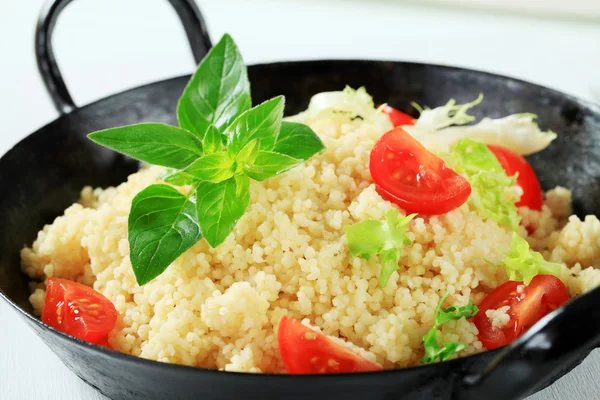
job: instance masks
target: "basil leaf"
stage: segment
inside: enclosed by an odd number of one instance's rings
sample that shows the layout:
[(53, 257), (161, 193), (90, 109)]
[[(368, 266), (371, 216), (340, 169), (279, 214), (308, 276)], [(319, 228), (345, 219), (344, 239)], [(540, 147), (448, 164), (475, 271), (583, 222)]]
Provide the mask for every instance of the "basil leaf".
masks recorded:
[(228, 153), (222, 152), (205, 155), (198, 159), (182, 171), (185, 173), (200, 180), (215, 183), (219, 183), (233, 177), (234, 172), (233, 170), (234, 160)]
[(90, 139), (99, 144), (139, 160), (151, 164), (180, 169), (184, 168), (203, 154), (201, 143), (195, 135), (188, 131), (168, 125), (156, 123), (143, 123), (98, 131), (87, 135)]
[(193, 182), (197, 180), (193, 177), (179, 170), (170, 169), (162, 172), (160, 178), (165, 182), (177, 186), (191, 185)]
[(318, 135), (308, 126), (304, 124), (282, 121), (281, 128), (277, 139), (273, 151), (295, 158), (303, 160), (307, 160), (316, 154), (324, 150), (325, 147)]
[(150, 281), (162, 273), (170, 264), (202, 238), (199, 224), (197, 220), (195, 205), (192, 198), (185, 196), (172, 187), (165, 185), (151, 185), (140, 192), (133, 199), (128, 222), (130, 253), (130, 259), (138, 284), (142, 285)]
[(239, 115), (251, 107), (250, 86), (247, 75), (247, 70), (240, 53), (234, 41), (229, 35), (225, 34), (217, 45), (213, 47), (202, 61), (186, 87), (179, 101), (177, 108), (177, 115), (180, 126), (199, 135), (204, 135), (209, 125), (214, 125), (220, 130), (227, 126)]
[(250, 198), (248, 190), (238, 190), (238, 185), (243, 184), (244, 179), (235, 177), (219, 183), (201, 182), (198, 187), (197, 192), (197, 212), (201, 230), (206, 240), (209, 244), (213, 248), (221, 244), (233, 230), (238, 221), (243, 215), (249, 203)]
[(283, 154), (265, 151), (259, 151), (253, 164), (244, 168), (245, 173), (251, 178), (258, 181), (262, 181), (286, 171), (296, 166), (303, 161), (295, 159)]
[(236, 197), (241, 197), (243, 193), (249, 192), (250, 183), (250, 179), (245, 175), (235, 175), (236, 187)]
[(210, 125), (207, 130), (205, 134), (202, 142), (203, 146), (204, 154), (209, 154), (217, 152), (222, 150), (222, 138), (224, 137), (214, 125)]
[(255, 161), (258, 155), (259, 149), (258, 145), (260, 140), (254, 139), (246, 144), (240, 151), (236, 157), (236, 161), (238, 165), (238, 169), (243, 170), (243, 168), (247, 166), (251, 166)]
[(227, 138), (227, 148), (230, 153), (236, 154), (249, 142), (255, 139), (260, 139), (259, 150), (272, 150), (277, 138), (281, 125), (285, 100), (283, 96), (278, 96), (259, 105), (245, 112), (235, 119), (231, 125), (226, 129), (224, 133)]

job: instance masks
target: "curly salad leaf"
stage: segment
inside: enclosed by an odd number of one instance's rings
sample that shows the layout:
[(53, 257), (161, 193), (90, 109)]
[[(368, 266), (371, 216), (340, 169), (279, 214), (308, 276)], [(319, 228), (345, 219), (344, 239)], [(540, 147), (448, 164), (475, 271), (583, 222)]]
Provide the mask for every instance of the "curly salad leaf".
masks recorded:
[(465, 175), (472, 187), (472, 191), (468, 201), (482, 217), (491, 219), (500, 224), (507, 225), (513, 230), (517, 230), (520, 220), (515, 203), (518, 199), (514, 194), (513, 188), (516, 182), (516, 176), (508, 177), (494, 154), (485, 144), (467, 139), (463, 139), (452, 146), (449, 158), (450, 164), (457, 173)]
[(389, 280), (393, 272), (399, 269), (398, 265), (401, 255), (401, 251), (404, 246), (412, 244), (412, 241), (406, 237), (407, 228), (410, 221), (417, 215), (400, 216), (397, 210), (392, 209), (385, 214), (385, 221), (371, 220), (366, 220), (346, 227), (347, 240), (351, 255), (355, 257), (361, 257), (367, 260), (376, 255), (379, 255), (382, 265), (382, 270), (380, 276), (380, 285), (383, 289)]
[(540, 253), (535, 251), (531, 250), (527, 241), (516, 233), (513, 233), (509, 251), (505, 253), (505, 257), (501, 264), (505, 267), (509, 280), (516, 281), (522, 281), (527, 286), (536, 275), (541, 274), (553, 275), (560, 278), (561, 270), (561, 264), (546, 261)]
[(467, 346), (459, 342), (454, 342), (446, 343), (440, 348), (437, 338), (437, 330), (445, 322), (462, 318), (471, 318), (479, 311), (477, 306), (474, 305), (472, 301), (465, 306), (460, 307), (452, 306), (442, 310), (441, 306), (450, 293), (446, 293), (440, 301), (436, 309), (434, 319), (434, 325), (430, 330), (423, 338), (423, 342), (425, 353), (421, 363), (431, 363), (437, 360), (442, 361), (446, 360), (458, 352), (464, 350)]
[(454, 125), (463, 125), (475, 120), (475, 117), (467, 114), (467, 111), (471, 108), (481, 103), (483, 99), (483, 95), (481, 93), (480, 96), (471, 102), (464, 104), (456, 104), (455, 100), (451, 99), (443, 106), (432, 109), (424, 109), (415, 103), (410, 103), (421, 113), (414, 126), (417, 129), (432, 131), (439, 130)]
[(358, 119), (381, 127), (382, 130), (387, 130), (392, 127), (388, 118), (381, 112), (382, 106), (376, 108), (372, 97), (369, 95), (364, 87), (356, 89), (347, 86), (341, 91), (322, 92), (313, 96), (310, 101), (307, 110), (297, 115), (288, 118), (288, 120), (310, 124), (319, 119), (327, 119), (339, 123), (347, 123)]
[(446, 105), (432, 109), (422, 109), (419, 105), (413, 104), (421, 113), (414, 126), (403, 126), (404, 129), (412, 135), (431, 151), (435, 153), (446, 152), (453, 143), (466, 138), (483, 143), (499, 145), (510, 149), (521, 155), (529, 155), (544, 149), (557, 137), (553, 131), (541, 131), (535, 120), (537, 115), (529, 113), (514, 114), (498, 119), (484, 118), (476, 124), (467, 126), (465, 124), (474, 121), (475, 117), (468, 115), (468, 111), (482, 102), (484, 96), (480, 95), (476, 100), (459, 106), (452, 98)]
[(138, 284), (142, 285), (157, 277), (182, 254), (204, 237), (210, 246), (216, 247), (225, 241), (247, 209), (250, 201), (250, 180), (262, 181), (285, 172), (324, 150), (324, 145), (314, 131), (306, 125), (283, 121), (285, 99), (281, 95), (252, 108), (247, 70), (236, 44), (229, 35), (224, 35), (201, 62), (178, 102), (177, 112), (179, 127), (155, 123), (147, 123), (114, 128), (92, 133), (87, 137), (99, 144), (147, 163), (171, 168), (160, 175), (164, 182), (176, 186), (189, 186), (181, 190), (162, 184), (151, 185), (137, 194), (132, 203), (128, 223), (128, 234), (131, 262)]

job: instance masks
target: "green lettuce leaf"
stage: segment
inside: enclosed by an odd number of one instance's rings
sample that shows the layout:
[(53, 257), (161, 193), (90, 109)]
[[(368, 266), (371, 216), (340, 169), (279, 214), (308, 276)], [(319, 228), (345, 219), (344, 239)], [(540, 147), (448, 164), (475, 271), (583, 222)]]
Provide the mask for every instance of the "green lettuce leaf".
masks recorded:
[(380, 275), (380, 286), (384, 288), (393, 272), (399, 269), (398, 264), (401, 254), (402, 248), (406, 245), (412, 244), (412, 241), (406, 237), (407, 228), (409, 223), (417, 215), (400, 216), (397, 210), (392, 209), (385, 214), (385, 221), (371, 220), (366, 220), (346, 227), (346, 232), (348, 244), (352, 257), (360, 257), (368, 260), (375, 255), (379, 255), (382, 263), (382, 271)]
[(513, 233), (509, 251), (505, 253), (505, 257), (501, 264), (505, 267), (509, 279), (515, 281), (523, 281), (527, 286), (535, 276), (539, 274), (546, 274), (560, 277), (561, 271), (561, 264), (545, 261), (542, 255), (538, 252), (531, 250), (527, 241), (516, 233)]
[(420, 142), (429, 150), (435, 153), (446, 152), (452, 144), (462, 139), (469, 139), (488, 144), (493, 144), (505, 147), (521, 155), (529, 155), (544, 149), (558, 136), (553, 132), (541, 130), (535, 121), (537, 115), (529, 113), (512, 114), (501, 118), (483, 118), (478, 123), (471, 125), (466, 125), (476, 119), (467, 113), (469, 109), (481, 103), (483, 96), (481, 95), (472, 102), (458, 105), (452, 98), (446, 105), (432, 109), (423, 109), (415, 103), (411, 103), (421, 113), (414, 126), (404, 126), (403, 128)]
[(474, 100), (465, 104), (456, 104), (455, 100), (451, 99), (443, 106), (432, 109), (428, 108), (424, 109), (415, 103), (411, 103), (416, 109), (420, 111), (420, 115), (414, 126), (416, 129), (432, 131), (439, 130), (454, 125), (463, 125), (473, 121), (476, 117), (467, 114), (468, 111), (482, 102), (483, 98), (482, 93)]
[(515, 185), (516, 176), (508, 177), (492, 151), (484, 144), (467, 139), (463, 139), (452, 146), (449, 158), (450, 164), (457, 173), (465, 175), (471, 185), (472, 191), (468, 201), (483, 218), (487, 218), (509, 227), (513, 230), (517, 230), (520, 220), (515, 203), (517, 198), (507, 198), (507, 189), (511, 189)]
[(313, 96), (305, 113), (308, 122), (320, 118), (328, 117), (334, 119), (351, 120), (355, 118), (360, 118), (364, 120), (369, 120), (378, 114), (372, 98), (363, 86), (356, 90), (346, 85), (343, 91), (322, 92)]
[(456, 342), (445, 343), (440, 349), (437, 338), (437, 331), (440, 326), (447, 321), (456, 320), (464, 317), (469, 318), (473, 317), (480, 310), (471, 301), (465, 306), (460, 307), (452, 306), (442, 310), (441, 306), (450, 293), (446, 293), (440, 301), (436, 309), (434, 319), (434, 325), (430, 330), (423, 338), (423, 342), (425, 353), (421, 363), (431, 363), (437, 360), (442, 361), (446, 360), (458, 352), (464, 350), (467, 346), (462, 343)]

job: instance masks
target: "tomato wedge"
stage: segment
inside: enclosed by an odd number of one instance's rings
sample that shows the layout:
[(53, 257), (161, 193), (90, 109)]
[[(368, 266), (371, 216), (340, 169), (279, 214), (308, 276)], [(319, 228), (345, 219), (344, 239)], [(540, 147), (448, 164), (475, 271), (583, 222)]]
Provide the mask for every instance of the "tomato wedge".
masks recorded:
[[(478, 336), (483, 345), (489, 350), (511, 343), (543, 317), (569, 300), (567, 288), (560, 279), (552, 275), (535, 275), (529, 285), (518, 291), (519, 286), (525, 285), (521, 282), (509, 281), (501, 285), (488, 294), (479, 305), (479, 311), (473, 320), (479, 332)], [(510, 317), (509, 322), (502, 327), (494, 327), (486, 314), (487, 310), (500, 308), (504, 306), (509, 306), (507, 313)]]
[(375, 371), (381, 371), (382, 367), (369, 361), (333, 342), (324, 335), (314, 331), (294, 319), (284, 316), (280, 320), (278, 331), (278, 342), (281, 356), (288, 374), (324, 374), (358, 372)]
[(116, 324), (118, 314), (113, 304), (103, 295), (91, 288), (79, 283), (59, 278), (48, 278), (46, 294), (42, 315), (42, 321), (47, 324), (65, 333), (83, 340), (98, 344), (104, 344), (108, 334)]
[(471, 187), (467, 180), (445, 165), (442, 159), (430, 152), (408, 133), (401, 128), (395, 128), (382, 136), (374, 146), (370, 155), (369, 169), (374, 182), (380, 195), (385, 199), (394, 203), (407, 212), (430, 215), (446, 213), (462, 205), (467, 199), (471, 192)]
[(385, 106), (382, 110), (383, 113), (388, 115), (389, 118), (394, 127), (405, 125), (414, 125), (416, 121), (414, 118), (390, 106)]
[(513, 176), (518, 173), (516, 184), (521, 187), (523, 194), (520, 199), (516, 204), (517, 207), (525, 206), (533, 210), (541, 210), (543, 203), (543, 194), (541, 186), (537, 177), (533, 169), (524, 157), (511, 150), (501, 146), (488, 144), (487, 147), (493, 152), (508, 176)]

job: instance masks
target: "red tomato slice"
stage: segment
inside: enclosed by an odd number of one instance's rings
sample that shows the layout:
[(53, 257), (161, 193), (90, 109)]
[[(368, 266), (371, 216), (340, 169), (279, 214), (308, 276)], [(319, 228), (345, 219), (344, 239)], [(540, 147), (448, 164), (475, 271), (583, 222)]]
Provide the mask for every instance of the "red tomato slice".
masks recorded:
[(58, 278), (49, 278), (42, 315), (42, 321), (47, 324), (70, 335), (86, 341), (98, 344), (103, 342), (116, 323), (117, 317), (117, 312), (113, 304), (105, 297), (93, 289), (80, 283)]
[(516, 204), (517, 207), (524, 206), (534, 210), (541, 210), (543, 203), (543, 193), (538, 179), (534, 171), (525, 158), (509, 149), (496, 145), (488, 144), (488, 148), (493, 152), (508, 176), (513, 176), (518, 173), (516, 184), (521, 187), (523, 194), (519, 201)]
[(390, 106), (385, 106), (382, 110), (383, 113), (387, 114), (394, 127), (405, 125), (414, 125), (416, 121), (414, 118)]
[(446, 213), (462, 205), (467, 199), (471, 192), (471, 187), (467, 180), (446, 166), (444, 161), (426, 149), (415, 139), (401, 128), (395, 128), (382, 136), (375, 145), (371, 152), (369, 166), (371, 175), (379, 193), (385, 199), (394, 203), (409, 213), (417, 213), (429, 215)]
[(369, 361), (333, 342), (324, 335), (313, 330), (303, 325), (297, 320), (284, 316), (280, 320), (278, 331), (278, 342), (281, 355), (286, 369), (289, 374), (322, 374), (377, 371), (382, 371), (382, 367)]
[[(518, 292), (517, 288), (524, 283), (520, 282), (509, 281), (501, 285), (488, 294), (479, 305), (479, 311), (475, 316), (473, 320), (479, 332), (478, 336), (483, 345), (489, 350), (511, 343), (543, 317), (569, 300), (567, 288), (561, 280), (552, 275), (537, 275), (532, 280), (522, 291)], [(486, 314), (487, 310), (500, 308), (504, 306), (510, 306), (508, 313), (511, 320), (503, 327), (494, 327)]]

